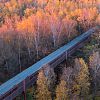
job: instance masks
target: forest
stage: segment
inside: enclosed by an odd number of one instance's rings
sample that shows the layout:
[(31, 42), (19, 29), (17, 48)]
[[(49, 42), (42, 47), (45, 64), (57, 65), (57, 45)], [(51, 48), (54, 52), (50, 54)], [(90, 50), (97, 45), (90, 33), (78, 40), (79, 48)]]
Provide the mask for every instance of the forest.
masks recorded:
[[(2, 84), (8, 80), (24, 70), (32, 65), (44, 57), (48, 55), (73, 39), (83, 33), (95, 26), (100, 25), (100, 0), (0, 0), (0, 84)], [(68, 60), (64, 62), (55, 69), (48, 69), (50, 74), (46, 77), (45, 73), (45, 69), (43, 69), (39, 72), (37, 81), (33, 87), (26, 91), (27, 93), (27, 100), (94, 100), (100, 100), (100, 93), (97, 91), (100, 91), (100, 30), (95, 33), (97, 34), (92, 36), (88, 44), (83, 48), (71, 56)], [(94, 97), (99, 93), (99, 99)], [(17, 100), (23, 99), (20, 95)]]
[[(70, 57), (59, 65), (54, 69), (52, 68), (48, 65), (46, 65), (47, 67), (40, 70), (38, 74), (36, 83), (30, 88), (26, 91), (26, 100), (100, 100), (100, 38), (98, 38), (100, 34), (99, 35), (97, 31), (96, 35), (92, 35), (91, 39), (88, 44), (84, 45), (86, 46), (78, 50)], [(23, 95), (17, 97), (17, 100), (24, 100)], [(47, 73), (48, 71), (48, 75)]]

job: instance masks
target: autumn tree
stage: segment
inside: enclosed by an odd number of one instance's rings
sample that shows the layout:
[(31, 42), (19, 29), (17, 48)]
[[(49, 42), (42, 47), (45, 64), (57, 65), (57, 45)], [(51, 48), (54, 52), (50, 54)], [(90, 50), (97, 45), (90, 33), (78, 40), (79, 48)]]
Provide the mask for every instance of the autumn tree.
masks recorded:
[(56, 91), (56, 99), (54, 100), (69, 100), (68, 97), (68, 91), (66, 85), (66, 81), (62, 80), (61, 80), (60, 84), (57, 86)]
[[(90, 68), (90, 74), (92, 78), (93, 86), (95, 88), (93, 89), (93, 95), (95, 96), (97, 90), (97, 88), (99, 86), (98, 84), (100, 84), (100, 81), (98, 80), (98, 77), (100, 74), (99, 72), (100, 71), (100, 55), (99, 55), (99, 52), (93, 52), (93, 54), (89, 57), (89, 68)], [(99, 83), (97, 84), (97, 83)], [(97, 85), (98, 85), (98, 86)]]
[(84, 60), (81, 58), (78, 60), (80, 64), (80, 71), (79, 71), (77, 76), (76, 77), (76, 84), (77, 82), (76, 86), (77, 84), (77, 88), (79, 91), (79, 93), (80, 97), (85, 98), (87, 98), (88, 97), (90, 84), (89, 79), (89, 72), (88, 67)]
[(44, 66), (44, 73), (47, 79), (47, 82), (49, 90), (53, 91), (51, 90), (54, 88), (56, 80), (56, 76), (54, 70), (54, 68), (53, 68), (49, 65), (48, 64)]
[(61, 78), (61, 80), (64, 80), (67, 84), (68, 91), (69, 95), (71, 95), (71, 91), (72, 83), (72, 75), (73, 69), (70, 67), (66, 67), (68, 68), (64, 67), (63, 72)]
[[(53, 41), (54, 47), (57, 47), (59, 44), (60, 38), (62, 31), (63, 27), (62, 26), (62, 22), (61, 21), (56, 14), (52, 14), (54, 15), (50, 17), (50, 26), (52, 34)], [(55, 21), (55, 22), (54, 23), (54, 21)]]
[(55, 91), (56, 80), (56, 76), (54, 70), (55, 69), (50, 67), (52, 66), (46, 65), (45, 65), (43, 69), (44, 69), (44, 73), (47, 79), (47, 84), (48, 88), (51, 93), (52, 99), (54, 97)]
[(25, 13), (26, 18), (27, 17), (32, 15), (33, 13), (33, 9), (31, 7), (30, 9), (28, 8), (24, 11)]
[(48, 89), (47, 83), (47, 79), (44, 74), (43, 70), (42, 69), (39, 73), (37, 81), (37, 100), (51, 100), (51, 94), (49, 90)]
[(72, 33), (75, 32), (76, 33), (75, 27), (77, 26), (77, 22), (71, 19), (67, 16), (64, 18), (63, 17), (63, 22), (64, 26), (66, 33), (65, 31), (66, 34), (65, 35), (68, 40), (68, 41), (72, 38), (73, 38), (75, 34)]
[(81, 65), (78, 58), (77, 57), (74, 61), (74, 66), (72, 75), (73, 73), (74, 77), (75, 75), (76, 77), (79, 72), (81, 68)]

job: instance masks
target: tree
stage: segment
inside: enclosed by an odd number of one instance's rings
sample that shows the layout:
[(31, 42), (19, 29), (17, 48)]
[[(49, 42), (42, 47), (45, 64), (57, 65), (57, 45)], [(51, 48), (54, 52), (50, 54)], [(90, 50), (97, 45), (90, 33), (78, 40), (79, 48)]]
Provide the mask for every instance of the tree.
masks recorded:
[(48, 89), (47, 83), (47, 79), (44, 74), (43, 70), (42, 69), (39, 73), (37, 81), (37, 100), (51, 100), (51, 94)]
[(99, 71), (100, 73), (100, 57), (99, 52), (93, 52), (93, 53), (89, 58), (89, 62), (90, 74), (92, 78), (93, 86), (94, 87), (93, 92), (94, 97), (95, 96), (97, 89), (97, 83), (99, 83), (100, 85), (100, 79), (99, 81), (97, 80), (99, 75), (100, 75)]
[(76, 83), (78, 84), (76, 84), (80, 92), (79, 93), (80, 96), (84, 98), (88, 98), (87, 97), (89, 93), (89, 88), (90, 84), (89, 79), (89, 72), (88, 67), (84, 60), (81, 58), (79, 59), (80, 67), (81, 67), (79, 72), (77, 76), (76, 77)]
[(79, 72), (81, 68), (81, 65), (78, 58), (76, 58), (74, 62), (75, 64), (74, 63), (73, 73), (71, 73), (75, 76), (77, 76), (77, 75)]
[(73, 36), (76, 35), (72, 33), (76, 33), (75, 27), (77, 26), (77, 22), (71, 19), (67, 16), (63, 19), (63, 22), (66, 33), (66, 35), (65, 35), (69, 41), (72, 37), (73, 39)]
[(54, 68), (52, 68), (48, 65), (45, 65), (44, 68), (44, 72), (47, 79), (47, 84), (48, 88), (51, 93), (52, 99), (54, 96), (54, 92), (55, 94), (54, 90), (55, 91), (56, 80), (56, 76), (54, 70)]
[(57, 15), (53, 13), (53, 16), (50, 16), (50, 20), (49, 18), (50, 22), (50, 27), (52, 34), (53, 41), (54, 47), (54, 48), (58, 46), (59, 44), (61, 34), (63, 27), (62, 28), (62, 23), (58, 16)]
[(70, 77), (72, 73), (73, 69), (70, 67), (66, 67), (68, 68), (64, 67), (63, 72), (61, 79), (65, 80), (66, 82), (70, 83)]
[(54, 70), (54, 68), (52, 68), (48, 65), (46, 65), (44, 69), (44, 72), (47, 79), (47, 84), (50, 91), (52, 91), (54, 89), (56, 80), (56, 76)]
[(24, 12), (25, 12), (25, 16), (27, 17), (32, 15), (33, 13), (33, 9), (31, 9), (27, 8)]
[(34, 84), (31, 88), (27, 89), (26, 96), (27, 98), (25, 99), (30, 100), (36, 100), (36, 86)]
[(57, 86), (56, 91), (56, 99), (54, 100), (68, 100), (68, 91), (66, 85), (66, 81), (62, 80), (61, 80), (60, 84)]
[(71, 67), (67, 67), (66, 69), (66, 66), (63, 70), (63, 75), (62, 73), (61, 79), (65, 81), (67, 84), (68, 91), (69, 95), (71, 95), (71, 91), (72, 83), (72, 75), (73, 69)]

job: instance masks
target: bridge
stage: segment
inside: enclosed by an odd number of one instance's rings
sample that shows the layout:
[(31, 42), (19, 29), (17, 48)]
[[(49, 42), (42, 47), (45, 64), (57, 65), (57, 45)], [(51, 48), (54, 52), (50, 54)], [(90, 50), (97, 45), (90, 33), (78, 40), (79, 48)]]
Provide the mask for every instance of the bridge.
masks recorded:
[(75, 51), (84, 45), (84, 44), (96, 30), (100, 28), (99, 26), (95, 26), (97, 27), (92, 28), (86, 32), (77, 37), (67, 44), (60, 48), (44, 58), (39, 61), (33, 65), (17, 75), (1, 85), (0, 88), (0, 100), (12, 100), (17, 96), (23, 93), (27, 88), (31, 87), (36, 80), (36, 75), (40, 69), (44, 67), (46, 65), (50, 65), (50, 67), (54, 67), (53, 68), (60, 64), (62, 62), (75, 52)]

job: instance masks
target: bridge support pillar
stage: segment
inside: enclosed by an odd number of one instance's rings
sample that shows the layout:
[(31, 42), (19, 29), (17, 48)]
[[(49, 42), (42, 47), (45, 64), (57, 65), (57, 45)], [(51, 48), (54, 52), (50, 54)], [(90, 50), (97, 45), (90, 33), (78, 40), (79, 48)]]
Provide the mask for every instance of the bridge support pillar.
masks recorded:
[(26, 92), (23, 92), (23, 94), (24, 100), (26, 100)]
[(24, 100), (26, 100), (26, 84), (24, 79), (23, 84), (23, 94)]

